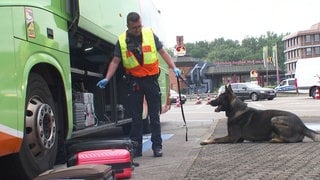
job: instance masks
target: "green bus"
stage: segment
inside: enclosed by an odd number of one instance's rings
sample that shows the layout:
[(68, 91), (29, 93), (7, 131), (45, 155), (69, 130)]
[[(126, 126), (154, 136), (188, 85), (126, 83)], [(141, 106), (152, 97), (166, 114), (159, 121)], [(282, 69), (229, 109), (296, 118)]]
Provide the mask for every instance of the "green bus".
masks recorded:
[[(81, 0), (0, 0), (0, 13), (2, 17), (0, 40), (0, 79), (0, 162), (1, 170), (1, 175), (7, 169), (22, 179), (35, 177), (40, 173), (52, 168), (58, 158), (63, 156), (66, 141), (73, 138), (80, 137), (119, 126), (127, 133), (130, 128), (131, 119), (128, 114), (126, 84), (123, 68), (119, 67), (106, 89), (102, 90), (96, 87), (96, 83), (103, 77), (113, 54), (113, 50), (119, 34), (126, 30), (126, 14), (131, 11), (138, 11), (146, 20), (144, 25), (152, 27), (156, 34), (161, 32), (155, 19), (161, 18), (159, 12), (150, 0), (97, 0), (91, 1)], [(161, 86), (163, 107), (168, 108), (169, 81), (169, 74), (167, 65), (160, 59), (161, 74), (158, 80)], [(148, 17), (154, 20), (149, 22)]]

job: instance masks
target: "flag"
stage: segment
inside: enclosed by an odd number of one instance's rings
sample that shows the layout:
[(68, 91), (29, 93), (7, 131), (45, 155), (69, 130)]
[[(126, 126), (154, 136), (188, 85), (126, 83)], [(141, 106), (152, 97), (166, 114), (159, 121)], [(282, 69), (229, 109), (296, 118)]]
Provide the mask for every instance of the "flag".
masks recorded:
[(273, 62), (275, 67), (276, 67), (277, 80), (277, 84), (281, 83), (280, 82), (279, 71), (278, 66), (277, 51), (277, 45), (276, 43), (273, 47), (273, 54), (274, 62)]
[(268, 60), (268, 46), (264, 46), (263, 49), (263, 57), (264, 67), (266, 67)]
[(276, 61), (277, 63), (277, 45), (273, 46), (273, 52), (272, 50), (273, 54), (273, 58), (272, 56), (273, 61), (273, 65), (276, 66), (277, 65)]

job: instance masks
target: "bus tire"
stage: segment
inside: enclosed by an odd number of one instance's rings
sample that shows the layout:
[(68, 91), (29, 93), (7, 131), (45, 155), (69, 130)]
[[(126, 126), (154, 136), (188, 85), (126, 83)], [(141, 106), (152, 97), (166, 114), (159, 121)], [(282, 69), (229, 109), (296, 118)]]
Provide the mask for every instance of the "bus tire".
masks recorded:
[(19, 162), (23, 168), (17, 170), (23, 171), (29, 178), (33, 178), (39, 174), (53, 167), (56, 158), (58, 145), (58, 120), (56, 119), (56, 115), (55, 106), (52, 95), (46, 82), (39, 74), (31, 73), (29, 77), (27, 90), (25, 110), (25, 117), (24, 134), (23, 141), (18, 157)]

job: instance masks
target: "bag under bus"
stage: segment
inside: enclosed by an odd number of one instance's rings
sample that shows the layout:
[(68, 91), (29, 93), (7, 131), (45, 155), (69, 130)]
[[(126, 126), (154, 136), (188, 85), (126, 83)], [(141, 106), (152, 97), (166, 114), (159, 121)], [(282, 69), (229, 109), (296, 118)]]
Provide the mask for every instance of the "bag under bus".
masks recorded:
[(84, 165), (74, 166), (65, 168), (57, 169), (52, 169), (45, 172), (37, 176), (34, 180), (40, 180), (57, 179), (61, 180), (66, 179), (75, 179), (96, 180), (115, 180), (114, 172), (112, 170), (111, 166), (99, 164), (86, 164)]
[[(124, 139), (99, 139), (87, 138), (85, 139), (77, 139), (71, 140), (68, 142), (66, 147), (67, 151), (67, 166), (72, 166), (76, 164), (76, 157), (77, 153), (85, 151), (93, 150), (114, 149), (125, 149), (129, 151), (132, 159), (134, 156), (134, 149), (138, 146), (137, 142), (131, 140), (126, 138)], [(135, 165), (138, 163), (132, 163)]]

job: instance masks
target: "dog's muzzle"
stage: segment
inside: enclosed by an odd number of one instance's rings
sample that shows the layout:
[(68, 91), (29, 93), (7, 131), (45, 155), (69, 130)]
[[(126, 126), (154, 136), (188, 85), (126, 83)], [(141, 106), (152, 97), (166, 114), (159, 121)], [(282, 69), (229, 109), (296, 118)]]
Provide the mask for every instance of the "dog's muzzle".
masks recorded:
[(222, 105), (220, 103), (219, 99), (215, 99), (211, 101), (210, 102), (209, 104), (213, 106), (217, 106), (217, 108), (215, 108), (215, 112), (220, 112), (222, 107)]

